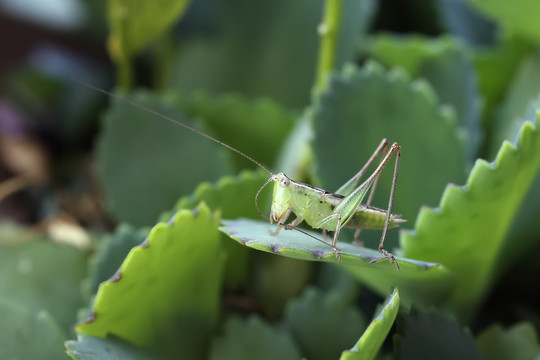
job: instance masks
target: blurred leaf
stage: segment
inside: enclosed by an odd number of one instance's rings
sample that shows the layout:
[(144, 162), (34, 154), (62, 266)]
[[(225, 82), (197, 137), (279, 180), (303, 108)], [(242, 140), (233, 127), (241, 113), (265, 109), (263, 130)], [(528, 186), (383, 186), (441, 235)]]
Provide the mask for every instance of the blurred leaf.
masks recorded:
[(372, 37), (365, 48), (368, 54), (385, 65), (391, 67), (400, 67), (407, 71), (413, 77), (417, 77), (423, 62), (431, 58), (440, 58), (446, 53), (455, 50), (457, 43), (454, 39), (448, 36), (444, 36), (434, 39), (425, 37), (418, 35), (402, 36), (387, 33), (383, 33)]
[(339, 360), (362, 360), (375, 359), (395, 320), (399, 310), (399, 295), (397, 287), (380, 307), (376, 316), (369, 325), (362, 336), (354, 346), (354, 347), (349, 350), (344, 351)]
[(493, 43), (496, 31), (496, 25), (491, 21), (473, 9), (466, 3), (462, 1), (448, 0), (437, 0), (435, 3), (438, 9), (438, 13), (446, 27), (447, 31), (459, 37), (471, 45), (480, 46)]
[(335, 291), (324, 293), (314, 287), (308, 287), (300, 298), (289, 302), (286, 313), (286, 322), (291, 333), (305, 357), (312, 360), (336, 359), (344, 349), (354, 342), (366, 327), (366, 321), (358, 309), (352, 306), (350, 302)]
[(534, 0), (519, 0), (511, 2), (503, 0), (467, 0), (466, 2), (484, 14), (494, 19), (509, 32), (514, 32), (523, 36), (529, 37), (535, 40), (540, 40), (540, 24), (537, 20), (537, 15), (540, 11), (540, 3)]
[(217, 228), (218, 220), (212, 216), (205, 205), (201, 204), (196, 212), (182, 211), (168, 224), (160, 223), (154, 227), (145, 243), (131, 250), (117, 274), (107, 282), (100, 286), (91, 315), (76, 327), (78, 334), (91, 335), (104, 338), (108, 335), (114, 335), (140, 346), (164, 346), (167, 351), (180, 351), (183, 357), (194, 359), (204, 357), (204, 350), (211, 330), (218, 318), (222, 255)]
[[(256, 100), (249, 100), (239, 95), (227, 94), (220, 96), (214, 96), (203, 91), (198, 91), (186, 98), (184, 103), (186, 113), (193, 118), (202, 118), (213, 133), (219, 134), (219, 140), (233, 146), (267, 167), (272, 166), (283, 141), (293, 126), (296, 114), (283, 108), (279, 104), (268, 98), (260, 98)], [(240, 170), (254, 165), (236, 153), (230, 152), (235, 164)]]
[(74, 360), (103, 360), (107, 359), (114, 360), (121, 360), (125, 359), (136, 360), (154, 360), (163, 359), (156, 354), (144, 349), (138, 348), (126, 342), (116, 339), (109, 338), (103, 339), (91, 336), (79, 336), (77, 340), (73, 340), (65, 342), (66, 352)]
[(468, 140), (467, 159), (471, 162), (475, 159), (480, 138), (479, 116), (480, 102), (478, 96), (477, 76), (474, 70), (470, 55), (465, 46), (455, 38), (444, 36), (434, 39), (416, 35), (404, 37), (385, 35), (380, 35), (373, 40), (368, 50), (374, 58), (381, 61), (388, 66), (405, 68), (411, 76), (427, 80), (439, 98), (439, 103), (453, 106), (456, 112), (457, 118), (461, 126), (467, 130)]
[(477, 49), (475, 53), (473, 61), (478, 75), (478, 83), (481, 95), (484, 102), (483, 107), (483, 112), (484, 116), (491, 116), (491, 114), (501, 103), (509, 90), (509, 86), (514, 78), (516, 72), (517, 72), (524, 57), (531, 51), (532, 43), (516, 36), (506, 36), (501, 39), (499, 44), (495, 48), (481, 49)]
[[(99, 171), (111, 211), (121, 221), (127, 222), (135, 226), (144, 226), (151, 225), (162, 211), (169, 209), (180, 196), (191, 192), (201, 180), (214, 180), (225, 173), (228, 168), (224, 149), (198, 135), (141, 110), (116, 98), (104, 118), (104, 125), (99, 142), (98, 152), (99, 158)], [(162, 96), (139, 90), (128, 98), (136, 103), (148, 107), (182, 122), (189, 122), (178, 108), (177, 93), (171, 92)]]
[(126, 256), (131, 249), (141, 244), (148, 234), (148, 230), (144, 229), (136, 229), (127, 224), (120, 224), (117, 228), (115, 233), (107, 238), (100, 244), (101, 246), (92, 263), (89, 279), (90, 293), (95, 294), (98, 290), (99, 285), (113, 276), (120, 267)]
[(463, 317), (469, 316), (489, 288), (491, 279), (498, 264), (496, 260), (499, 255), (506, 235), (520, 205), (540, 167), (540, 132), (530, 121), (523, 125), (516, 145), (504, 142), (494, 162), (490, 163), (479, 159), (471, 171), (466, 186), (459, 187), (450, 183), (443, 193), (439, 208), (435, 209), (425, 207), (420, 212), (414, 231), (403, 232), (401, 240), (404, 256), (420, 260), (441, 262), (459, 276), (459, 286), (447, 300), (447, 304)]
[(4, 298), (0, 298), (0, 334), (0, 359), (40, 359), (44, 360), (65, 358), (62, 349), (62, 344), (65, 339), (65, 335), (49, 313), (45, 311), (34, 311), (26, 308), (12, 301), (8, 301)]
[(301, 358), (300, 354), (295, 345), (287, 335), (272, 328), (257, 317), (253, 316), (244, 321), (237, 318), (231, 318), (225, 323), (223, 336), (214, 340), (211, 349), (210, 360), (249, 360), (253, 359), (264, 360), (286, 359), (296, 360)]
[(107, 12), (110, 30), (108, 42), (109, 52), (111, 57), (118, 62), (120, 59), (125, 58), (129, 59), (145, 48), (149, 43), (159, 37), (173, 25), (183, 15), (191, 0), (162, 0), (158, 2), (135, 0), (112, 0), (108, 2)]
[[(193, 16), (196, 22), (198, 13), (210, 8), (214, 9), (211, 20), (201, 26), (205, 36), (183, 38), (179, 48), (176, 73), (169, 80), (169, 86), (186, 90), (203, 89), (218, 93), (233, 91), (250, 97), (269, 96), (288, 107), (297, 108), (306, 105), (309, 101), (311, 87), (314, 81), (319, 43), (319, 38), (316, 30), (322, 18), (323, 1), (304, 0), (300, 1), (272, 0), (252, 2), (248, 0), (234, 1), (221, 1), (202, 0), (193, 2), (187, 15), (187, 21)], [(376, 2), (372, 0), (343, 2), (343, 14), (336, 65), (340, 67), (345, 61), (352, 61), (358, 39), (367, 29), (375, 9)]]
[[(456, 118), (453, 113), (445, 112), (439, 107), (435, 94), (425, 82), (411, 80), (402, 72), (397, 71), (385, 72), (377, 63), (370, 63), (359, 71), (351, 66), (331, 79), (329, 89), (315, 106), (314, 115), (315, 140), (313, 144), (319, 176), (326, 190), (335, 191), (359, 170), (384, 138), (397, 142), (402, 146), (403, 154), (401, 158), (393, 213), (400, 214), (413, 225), (420, 205), (435, 204), (448, 181), (461, 181), (465, 178), (464, 165), (464, 141), (458, 134)], [(391, 186), (393, 161), (381, 176), (373, 202), (375, 206), (386, 207)], [(361, 240), (369, 246), (375, 247), (379, 240), (379, 233), (362, 232)], [(387, 237), (386, 247), (391, 248), (397, 244), (397, 232), (391, 230)]]
[(523, 124), (523, 119), (529, 115), (531, 111), (531, 102), (538, 100), (540, 93), (540, 83), (536, 80), (540, 75), (540, 50), (537, 50), (529, 56), (522, 60), (513, 81), (507, 89), (507, 95), (499, 111), (496, 115), (492, 128), (490, 140), (490, 147), (489, 156), (494, 155), (502, 142), (505, 140), (513, 141), (516, 137)]
[(397, 358), (405, 360), (413, 359), (418, 360), (430, 359), (449, 360), (459, 359), (466, 360), (481, 360), (482, 356), (469, 332), (463, 329), (456, 321), (446, 318), (439, 314), (433, 313), (423, 313), (416, 311), (409, 315), (403, 315), (398, 318), (397, 324), (398, 334), (394, 338)]
[(522, 360), (537, 359), (540, 355), (540, 345), (538, 341), (538, 335), (536, 330), (533, 325), (524, 322), (513, 326), (507, 330), (503, 329), (501, 325), (494, 325), (483, 331), (477, 338), (476, 343), (482, 352), (485, 360)]
[(86, 255), (73, 247), (57, 244), (41, 239), (36, 239), (22, 244), (0, 247), (0, 298), (8, 300), (26, 308), (31, 313), (36, 313), (41, 310), (46, 310), (66, 332), (71, 329), (76, 320), (76, 313), (83, 303), (82, 295), (79, 288), (79, 284), (86, 274)]

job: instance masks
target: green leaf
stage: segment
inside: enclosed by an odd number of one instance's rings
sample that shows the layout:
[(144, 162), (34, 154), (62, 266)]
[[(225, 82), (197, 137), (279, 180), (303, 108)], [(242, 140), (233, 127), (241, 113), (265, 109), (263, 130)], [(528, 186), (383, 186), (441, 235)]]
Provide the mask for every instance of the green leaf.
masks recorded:
[[(226, 94), (219, 96), (214, 96), (204, 91), (197, 91), (187, 97), (183, 106), (187, 114), (193, 118), (201, 118), (205, 120), (205, 124), (214, 133), (219, 135), (219, 140), (233, 146), (267, 167), (272, 165), (283, 142), (293, 125), (297, 114), (286, 110), (269, 98), (265, 97), (252, 100), (236, 94)], [(240, 170), (254, 165), (236, 153), (230, 152), (234, 162)]]
[(458, 359), (469, 360), (478, 360), (482, 359), (482, 355), (476, 346), (472, 337), (468, 331), (463, 329), (457, 322), (436, 313), (424, 313), (416, 311), (409, 315), (405, 315), (398, 317), (397, 325), (398, 333), (394, 338), (397, 358), (405, 360), (413, 359), (418, 360), (428, 359), (451, 360)]
[(106, 359), (115, 360), (121, 360), (125, 359), (136, 360), (150, 360), (165, 359), (145, 349), (138, 348), (126, 342), (116, 339), (109, 338), (103, 339), (91, 336), (79, 336), (77, 340), (66, 341), (65, 344), (67, 354), (71, 356), (73, 360), (102, 360)]
[[(314, 81), (319, 45), (319, 37), (316, 30), (322, 18), (324, 0), (304, 0), (292, 2), (288, 0), (270, 0), (253, 2), (249, 0), (215, 2), (200, 0), (194, 2), (189, 14), (204, 13), (210, 7), (215, 10), (202, 19), (194, 18), (200, 22), (199, 26), (206, 36), (191, 36), (181, 42), (178, 57), (174, 62), (178, 65), (173, 76), (168, 79), (170, 87), (189, 91), (202, 88), (217, 93), (233, 91), (250, 97), (267, 96), (271, 97), (288, 107), (297, 108), (305, 106), (309, 101), (311, 88)], [(337, 65), (353, 60), (358, 39), (367, 29), (375, 11), (376, 2), (372, 0), (345, 1), (341, 26), (343, 30), (340, 34), (337, 58)], [(210, 23), (211, 31), (207, 30)]]
[(467, 0), (468, 3), (486, 15), (494, 19), (509, 32), (514, 32), (523, 36), (529, 37), (534, 40), (540, 40), (540, 24), (537, 20), (536, 16), (540, 11), (540, 3), (534, 0), (519, 0), (511, 2), (503, 0)]
[[(489, 155), (495, 155), (501, 143), (505, 140), (514, 140), (522, 125), (524, 117), (530, 118), (531, 104), (535, 100), (537, 103), (532, 105), (539, 105), (538, 104), (538, 98), (540, 94), (540, 85), (536, 80), (540, 75), (540, 50), (538, 50), (522, 60), (512, 83), (509, 85), (507, 95), (491, 126), (490, 150)], [(532, 107), (539, 108), (537, 106)]]
[(288, 328), (305, 357), (312, 360), (336, 359), (344, 349), (354, 342), (366, 327), (366, 321), (358, 310), (351, 305), (351, 301), (345, 298), (336, 290), (324, 293), (314, 287), (308, 287), (300, 298), (289, 302), (286, 313), (286, 321)]
[(413, 78), (419, 75), (422, 63), (431, 58), (438, 58), (447, 53), (455, 50), (457, 43), (452, 37), (444, 36), (436, 39), (432, 39), (418, 35), (402, 36), (387, 34), (380, 34), (371, 38), (364, 49), (368, 54), (386, 66), (393, 67), (399, 66), (409, 73)]
[[(277, 254), (297, 259), (337, 263), (338, 259), (330, 244), (315, 240), (322, 237), (321, 234), (309, 231), (305, 231), (309, 236), (293, 230), (291, 231), (283, 230), (277, 235), (271, 234), (277, 227), (267, 222), (244, 219), (236, 220), (222, 220), (222, 226), (220, 230), (228, 235), (233, 239), (244, 245), (258, 250)], [(396, 265), (391, 263), (385, 256), (374, 250), (358, 246), (345, 242), (338, 242), (336, 246), (340, 249), (341, 263), (387, 270), (396, 269)], [(440, 265), (396, 257), (402, 270), (415, 272), (434, 271), (441, 271)]]
[(231, 318), (225, 323), (224, 336), (214, 340), (212, 345), (210, 359), (213, 360), (249, 360), (253, 359), (264, 360), (287, 359), (296, 360), (301, 358), (299, 352), (292, 341), (287, 335), (272, 328), (257, 317), (253, 316), (245, 321), (235, 318)]
[(79, 286), (86, 273), (86, 255), (73, 247), (54, 243), (45, 239), (36, 239), (21, 244), (0, 246), (0, 292), (2, 298), (13, 302), (25, 307), (30, 313), (36, 313), (41, 310), (46, 310), (67, 333), (71, 329), (76, 320), (76, 312), (83, 304), (83, 299)]
[(160, 223), (153, 228), (147, 240), (142, 245), (131, 250), (118, 272), (107, 282), (100, 286), (91, 315), (75, 329), (80, 334), (102, 337), (113, 335), (140, 346), (160, 346), (171, 347), (182, 352), (182, 356), (193, 359), (203, 356), (209, 333), (217, 320), (219, 309), (219, 294), (221, 279), (221, 267), (223, 258), (217, 229), (218, 219), (214, 218), (203, 203), (196, 212), (182, 211), (168, 224)]
[(390, 296), (389, 295), (385, 302), (380, 308), (377, 315), (369, 325), (362, 336), (355, 345), (351, 349), (344, 352), (340, 358), (340, 360), (362, 360), (375, 359), (395, 320), (399, 310), (399, 295), (397, 287)]
[(4, 298), (0, 298), (0, 334), (0, 359), (42, 359), (44, 360), (65, 358), (62, 349), (62, 344), (65, 339), (65, 335), (49, 313), (45, 311), (34, 311), (26, 308), (12, 301), (8, 301)]
[(482, 352), (485, 360), (520, 360), (537, 359), (540, 355), (540, 345), (538, 341), (538, 335), (536, 330), (532, 324), (524, 322), (513, 326), (505, 330), (501, 325), (494, 325), (483, 331), (477, 338), (476, 343)]
[[(359, 170), (372, 154), (383, 138), (399, 143), (403, 150), (400, 165), (393, 213), (402, 214), (410, 223), (414, 223), (419, 208), (423, 205), (436, 204), (445, 185), (450, 181), (461, 181), (465, 179), (464, 165), (465, 155), (463, 138), (459, 136), (457, 121), (453, 113), (443, 111), (439, 106), (435, 95), (429, 86), (423, 81), (412, 81), (401, 71), (386, 72), (377, 63), (370, 63), (359, 71), (352, 66), (331, 78), (329, 89), (315, 106), (313, 115), (316, 137), (313, 144), (319, 176), (326, 190), (335, 191)], [(372, 204), (382, 208), (387, 205), (392, 179), (393, 162), (383, 173)], [(368, 246), (375, 247), (379, 240), (380, 234), (364, 232), (361, 238)], [(390, 231), (387, 238), (387, 249), (397, 245), (397, 232)]]
[(457, 118), (463, 128), (467, 130), (468, 140), (467, 158), (472, 162), (475, 157), (480, 138), (478, 89), (476, 76), (470, 55), (465, 46), (457, 39), (447, 36), (443, 36), (435, 39), (415, 35), (402, 37), (387, 35), (379, 35), (372, 42), (368, 50), (374, 58), (391, 67), (403, 67), (415, 78), (422, 78), (428, 81), (439, 98), (439, 103), (452, 106), (456, 112)]
[[(476, 51), (473, 59), (478, 77), (479, 88), (484, 102), (483, 111), (484, 116), (490, 117), (493, 111), (502, 103), (517, 70), (518, 70), (523, 59), (533, 48), (533, 44), (517, 36), (504, 36), (496, 47), (487, 49), (481, 49)], [(501, 144), (497, 142), (497, 147)]]
[(111, 57), (118, 62), (122, 58), (131, 58), (142, 50), (152, 41), (159, 37), (171, 27), (184, 13), (190, 2), (189, 0), (171, 0), (158, 2), (135, 0), (109, 0), (107, 10), (110, 29), (108, 44)]
[[(104, 117), (104, 127), (100, 136), (98, 149), (99, 163), (99, 171), (103, 184), (109, 207), (114, 215), (120, 220), (136, 226), (152, 225), (161, 212), (172, 207), (174, 203), (181, 195), (190, 193), (201, 180), (215, 180), (228, 170), (225, 151), (218, 145), (199, 136), (186, 129), (179, 127), (120, 100), (115, 100)], [(190, 122), (179, 109), (178, 93), (172, 92), (161, 95), (139, 90), (128, 98), (136, 103), (148, 107), (182, 122)]]
[(140, 245), (148, 234), (148, 230), (136, 229), (127, 224), (120, 224), (117, 228), (115, 233), (102, 241), (100, 249), (94, 257), (91, 265), (91, 269), (89, 277), (89, 289), (93, 295), (96, 293), (100, 284), (104, 281), (108, 280), (118, 269), (121, 265), (129, 251), (136, 246)]
[[(212, 210), (218, 210), (223, 218), (232, 218), (245, 217), (259, 219), (260, 215), (256, 210), (254, 202), (256, 193), (269, 177), (267, 173), (259, 170), (255, 172), (245, 171), (234, 177), (228, 176), (221, 178), (216, 184), (204, 183), (200, 184), (191, 196), (182, 197), (176, 204), (173, 211), (167, 212), (161, 216), (161, 222), (171, 218), (174, 212), (184, 209), (193, 209), (201, 202), (205, 202)], [(224, 274), (224, 282), (227, 289), (235, 289), (247, 285), (250, 273), (249, 266), (249, 254), (247, 249), (227, 239), (225, 235), (221, 233), (223, 248), (226, 254)], [(267, 208), (268, 198), (260, 195), (259, 204), (261, 209)]]
[(540, 167), (540, 132), (530, 121), (522, 126), (517, 145), (504, 142), (494, 162), (490, 163), (479, 159), (471, 171), (467, 184), (463, 188), (449, 183), (442, 197), (439, 208), (435, 209), (425, 207), (420, 211), (414, 232), (403, 232), (401, 240), (404, 256), (420, 260), (440, 262), (460, 276), (458, 287), (446, 302), (462, 316), (469, 316), (489, 288), (492, 276), (498, 265), (496, 260), (500, 253), (503, 241), (520, 205)]

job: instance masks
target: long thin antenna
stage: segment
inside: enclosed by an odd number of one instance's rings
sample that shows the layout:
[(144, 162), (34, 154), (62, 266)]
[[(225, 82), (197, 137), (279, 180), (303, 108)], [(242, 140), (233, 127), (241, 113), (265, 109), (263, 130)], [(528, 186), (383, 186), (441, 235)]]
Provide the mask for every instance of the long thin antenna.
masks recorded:
[(217, 139), (212, 137), (189, 126), (179, 121), (160, 113), (155, 110), (139, 104), (121, 96), (112, 93), (92, 85), (81, 80), (74, 78), (70, 78), (74, 81), (86, 87), (118, 99), (140, 109), (159, 117), (169, 121), (175, 124), (183, 127), (206, 138), (227, 148), (235, 152), (263, 169), (271, 175), (273, 175), (273, 173), (260, 163), (244, 153)]

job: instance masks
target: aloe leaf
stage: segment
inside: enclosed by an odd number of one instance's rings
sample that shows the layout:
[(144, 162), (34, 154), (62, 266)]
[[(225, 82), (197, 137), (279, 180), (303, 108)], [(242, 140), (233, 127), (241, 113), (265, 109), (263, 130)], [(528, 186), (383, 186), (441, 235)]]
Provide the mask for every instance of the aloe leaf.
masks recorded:
[(493, 325), (478, 335), (476, 343), (482, 352), (485, 360), (518, 360), (537, 359), (540, 355), (540, 346), (538, 338), (538, 334), (534, 326), (526, 321), (512, 326), (505, 330), (501, 325)]
[(77, 340), (65, 341), (66, 352), (74, 360), (91, 360), (114, 359), (147, 360), (163, 360), (166, 359), (146, 349), (138, 348), (126, 342), (112, 338), (103, 339), (91, 336), (79, 336)]
[(301, 358), (300, 353), (293, 342), (287, 334), (274, 329), (257, 317), (253, 316), (246, 320), (241, 320), (237, 318), (230, 318), (225, 323), (223, 336), (215, 339), (212, 344), (210, 358), (212, 360), (249, 360), (254, 359), (263, 360), (286, 359), (296, 360)]
[(5, 359), (35, 359), (52, 360), (64, 358), (63, 352), (61, 346), (65, 339), (65, 335), (58, 324), (54, 320), (49, 313), (43, 310), (37, 311), (23, 307), (21, 304), (6, 300), (5, 298), (0, 298), (0, 335), (0, 358)]
[(456, 310), (459, 315), (468, 317), (489, 288), (498, 263), (496, 257), (505, 255), (500, 253), (506, 235), (526, 194), (540, 167), (540, 132), (532, 122), (525, 122), (522, 127), (517, 143), (504, 142), (494, 162), (490, 163), (483, 160), (478, 160), (472, 170), (466, 185), (461, 187), (452, 184), (448, 185), (442, 197), (439, 208), (435, 209), (425, 207), (420, 212), (414, 231), (403, 232), (401, 240), (403, 255), (410, 258), (440, 262), (459, 276), (458, 286), (447, 300), (447, 304)]
[(334, 359), (338, 357), (344, 349), (354, 342), (366, 327), (366, 321), (361, 312), (353, 305), (351, 300), (344, 297), (336, 290), (325, 292), (313, 287), (307, 287), (299, 298), (289, 302), (285, 315), (287, 327), (301, 350), (303, 355), (310, 360), (319, 360)]
[(399, 310), (399, 293), (397, 287), (387, 298), (385, 302), (380, 308), (376, 316), (369, 325), (359, 340), (351, 349), (344, 352), (340, 358), (340, 360), (365, 360), (374, 359), (379, 351), (390, 330), (393, 325)]
[[(427, 83), (420, 81), (413, 81), (402, 71), (386, 71), (379, 65), (373, 62), (360, 69), (351, 66), (331, 78), (328, 90), (314, 107), (313, 119), (316, 136), (313, 144), (318, 174), (325, 189), (331, 191), (337, 189), (358, 171), (370, 157), (384, 137), (391, 142), (397, 142), (402, 146), (403, 152), (401, 159), (393, 211), (414, 224), (419, 207), (426, 204), (436, 204), (447, 181), (461, 181), (465, 179), (465, 144), (460, 134), (455, 114), (443, 110), (439, 105), (436, 95)], [(391, 185), (393, 164), (390, 164), (381, 176), (373, 202), (375, 206), (386, 207)], [(375, 247), (380, 237), (379, 233), (373, 236), (365, 231), (360, 239), (371, 247)], [(397, 246), (397, 232), (390, 231), (387, 237), (387, 248)]]
[(118, 271), (109, 281), (101, 284), (90, 316), (76, 327), (77, 333), (104, 338), (109, 335), (113, 335), (140, 346), (172, 346), (181, 350), (186, 357), (195, 359), (203, 356), (209, 333), (217, 320), (219, 312), (219, 293), (221, 281), (221, 267), (223, 259), (217, 228), (218, 219), (211, 215), (206, 205), (202, 204), (196, 212), (180, 211), (169, 224), (161, 223), (155, 226), (145, 242), (131, 251)]

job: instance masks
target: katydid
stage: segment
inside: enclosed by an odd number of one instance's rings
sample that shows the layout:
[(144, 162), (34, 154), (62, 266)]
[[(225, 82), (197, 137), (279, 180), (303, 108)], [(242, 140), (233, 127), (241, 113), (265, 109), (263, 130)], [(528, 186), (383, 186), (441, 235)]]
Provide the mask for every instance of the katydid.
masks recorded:
[[(361, 229), (383, 229), (378, 248), (379, 252), (396, 265), (399, 271), (399, 265), (393, 255), (384, 248), (384, 242), (388, 229), (396, 226), (405, 221), (398, 215), (391, 214), (396, 186), (401, 148), (396, 142), (390, 146), (387, 140), (383, 139), (366, 164), (348, 181), (334, 193), (303, 183), (292, 180), (283, 173), (274, 174), (270, 170), (254, 159), (237, 149), (215, 138), (154, 110), (79, 80), (74, 79), (79, 83), (94, 90), (119, 99), (129, 104), (187, 129), (221, 145), (245, 158), (269, 173), (270, 177), (261, 187), (255, 195), (255, 205), (259, 213), (272, 223), (276, 222), (277, 228), (272, 234), (276, 236), (283, 227), (287, 230), (294, 229), (310, 236), (296, 227), (304, 221), (314, 229), (321, 229), (326, 240), (326, 231), (334, 232), (332, 243), (313, 237), (332, 248), (339, 262), (341, 261), (340, 251), (337, 247), (337, 241), (341, 229), (345, 227), (356, 229), (354, 240), (358, 239)], [(387, 211), (370, 205), (380, 174), (395, 153), (395, 163)], [(273, 180), (274, 184), (270, 218), (266, 217), (263, 212), (259, 209), (257, 199), (263, 188)], [(383, 156), (377, 167), (365, 181), (358, 186), (359, 181), (379, 156)], [(297, 217), (293, 220), (286, 223), (292, 213)], [(369, 191), (370, 193), (365, 204), (361, 203)]]

